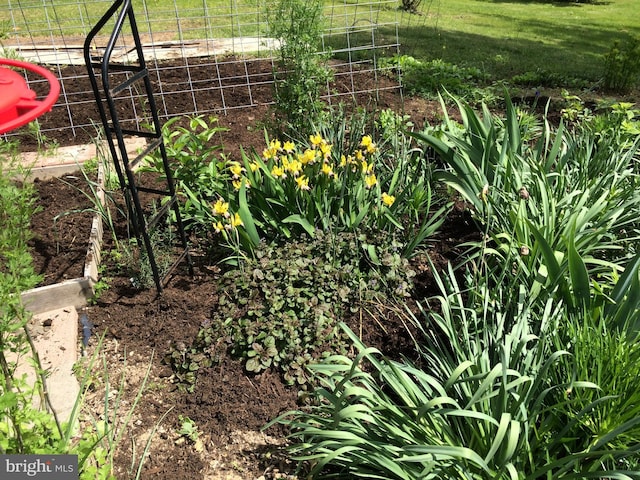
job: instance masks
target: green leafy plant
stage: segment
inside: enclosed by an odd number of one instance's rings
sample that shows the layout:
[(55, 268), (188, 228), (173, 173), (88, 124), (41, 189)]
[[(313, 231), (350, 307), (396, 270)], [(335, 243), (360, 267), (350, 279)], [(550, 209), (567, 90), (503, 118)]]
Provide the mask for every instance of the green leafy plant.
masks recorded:
[(429, 61), (424, 61), (406, 55), (383, 59), (382, 66), (387, 67), (393, 67), (399, 70), (403, 85), (410, 94), (425, 96), (429, 98), (436, 97), (441, 93), (445, 92), (464, 98), (470, 102), (476, 102), (483, 101), (487, 103), (496, 96), (483, 86), (489, 81), (486, 74), (476, 67), (468, 67), (448, 63), (440, 59), (436, 59)]
[(533, 298), (545, 289), (562, 296), (568, 304), (573, 304), (573, 288), (567, 275), (572, 257), (581, 259), (592, 276), (620, 269), (620, 265), (636, 252), (635, 245), (639, 226), (634, 213), (639, 207), (635, 158), (639, 143), (630, 144), (621, 134), (601, 134), (592, 128), (578, 128), (569, 133), (562, 124), (554, 134), (547, 123), (533, 142), (523, 142), (523, 130), (517, 111), (507, 98), (507, 116), (505, 121), (493, 117), (485, 107), (482, 118), (467, 105), (459, 104), (463, 125), (447, 120), (447, 129), (438, 136), (427, 133), (414, 135), (434, 149), (447, 167), (434, 175), (453, 189), (467, 202), (487, 236), (495, 260), (492, 265), (512, 265), (510, 270), (529, 284)]
[(27, 183), (20, 185), (11, 179), (18, 174), (29, 175), (10, 157), (1, 157), (0, 162), (0, 266), (0, 339), (0, 428), (3, 433), (0, 445), (3, 453), (7, 452), (24, 453), (51, 445), (54, 441), (54, 436), (44, 434), (51, 429), (60, 432), (61, 426), (55, 423), (51, 416), (32, 407), (31, 400), (34, 396), (43, 396), (42, 384), (26, 385), (25, 380), (14, 375), (18, 358), (31, 354), (36, 355), (29, 340), (26, 324), (29, 317), (20, 300), (20, 292), (35, 286), (39, 280), (33, 269), (32, 261), (27, 243), (31, 235), (29, 225), (31, 216), (35, 211), (35, 193), (32, 184)]
[[(186, 229), (197, 229), (203, 225), (208, 217), (207, 213), (202, 211), (205, 202), (213, 200), (218, 192), (224, 189), (226, 176), (225, 171), (226, 162), (221, 155), (222, 145), (215, 140), (225, 129), (217, 125), (217, 118), (199, 116), (188, 119), (188, 128), (180, 125), (181, 117), (175, 117), (167, 121), (162, 128), (163, 140), (177, 192), (184, 197), (181, 214)], [(140, 168), (140, 172), (149, 171), (154, 173), (164, 180), (165, 171), (161, 155), (158, 151), (146, 158)]]
[(465, 105), (460, 108), (461, 125), (446, 118), (444, 128), (414, 135), (436, 151), (445, 168), (435, 174), (465, 200), (486, 236), (471, 249), (465, 265), (441, 274), (431, 267), (442, 295), (427, 299), (420, 317), (407, 308), (407, 316), (421, 334), (413, 337), (420, 364), (392, 361), (365, 345), (343, 325), (356, 350), (356, 358), (333, 355), (310, 364), (311, 383), (321, 385), (310, 393), (310, 405), (275, 419), (292, 429), (290, 452), (316, 475), (329, 477), (404, 478), (507, 478), (511, 479), (568, 478), (640, 478), (640, 421), (636, 383), (640, 308), (640, 256), (636, 249), (638, 225), (633, 213), (638, 211), (636, 158), (638, 145), (620, 128), (621, 118), (634, 120), (623, 105), (610, 117), (582, 120), (571, 133), (562, 124), (553, 135), (547, 122), (530, 140), (516, 110), (508, 100), (506, 120), (491, 116), (485, 107), (481, 117)]
[[(597, 318), (569, 314), (564, 305), (550, 298), (541, 306), (530, 305), (526, 290), (519, 282), (495, 283), (493, 278), (467, 274), (464, 287), (458, 285), (457, 275), (451, 268), (445, 276), (435, 275), (443, 294), (433, 300), (439, 307), (424, 310), (422, 320), (414, 317), (414, 321), (422, 330), (424, 340), (415, 346), (422, 355), (422, 366), (388, 360), (375, 349), (365, 347), (355, 335), (343, 325), (358, 353), (354, 359), (335, 355), (309, 367), (322, 387), (314, 390), (310, 407), (283, 415), (275, 420), (292, 428), (290, 452), (298, 460), (311, 466), (311, 474), (326, 477), (356, 476), (370, 478), (498, 478), (521, 479), (557, 478), (639, 478), (638, 463), (640, 417), (635, 412), (638, 393), (632, 384), (636, 367), (622, 375), (627, 359), (616, 357), (621, 363), (609, 367), (610, 356), (591, 356), (580, 344), (570, 345), (558, 331), (568, 324), (574, 327), (600, 322)], [(594, 378), (593, 371), (585, 372), (588, 360), (595, 360), (602, 378), (622, 374), (621, 383), (603, 382), (608, 391), (586, 378)], [(600, 331), (583, 330), (579, 342), (598, 343)], [(622, 343), (620, 351), (635, 352), (635, 345)], [(602, 342), (608, 352), (616, 342)], [(619, 415), (612, 413), (619, 405), (626, 405)], [(569, 347), (558, 349), (558, 343)]]
[(274, 98), (276, 115), (280, 118), (280, 127), (285, 130), (302, 132), (308, 134), (313, 134), (311, 120), (317, 117), (323, 109), (320, 99), (321, 88), (331, 77), (331, 71), (326, 65), (327, 56), (320, 52), (323, 26), (323, 2), (316, 0), (278, 0), (269, 5), (266, 15), (269, 35), (279, 41), (278, 68), (275, 72)]
[(386, 232), (403, 231), (407, 240), (402, 251), (408, 256), (431, 235), (435, 232), (444, 219), (447, 205), (437, 205), (433, 199), (430, 184), (431, 166), (419, 152), (410, 150), (406, 137), (402, 136), (393, 141), (384, 140), (378, 144), (372, 136), (364, 133), (363, 125), (354, 120), (351, 124), (345, 117), (332, 125), (322, 123), (316, 127), (317, 133), (299, 141), (266, 140), (267, 146), (262, 153), (243, 153), (243, 162), (227, 161), (221, 178), (224, 182), (213, 202), (197, 191), (188, 192), (189, 200), (202, 215), (200, 219), (204, 228), (213, 228), (236, 257), (253, 251), (263, 239), (268, 242), (295, 238), (301, 234), (314, 235), (316, 229), (339, 231), (377, 230)]
[(590, 83), (585, 80), (567, 76), (557, 72), (553, 72), (543, 69), (536, 69), (538, 70), (525, 72), (512, 76), (511, 81), (514, 85), (530, 87), (537, 87), (556, 88), (560, 87), (576, 89), (588, 88)]
[[(18, 184), (11, 179), (16, 176), (28, 178), (29, 172), (1, 157), (0, 193), (0, 291), (0, 452), (7, 454), (61, 453), (78, 455), (80, 479), (113, 479), (113, 460), (122, 438), (122, 430), (117, 430), (112, 425), (128, 423), (144, 388), (144, 382), (138, 396), (123, 420), (116, 422), (122, 415), (121, 398), (116, 394), (114, 403), (110, 403), (114, 397), (107, 386), (103, 421), (85, 421), (82, 409), (85, 392), (93, 382), (93, 369), (100, 351), (101, 342), (85, 367), (79, 365), (74, 371), (80, 382), (80, 394), (76, 397), (69, 419), (65, 422), (60, 421), (54, 411), (50, 410), (50, 401), (45, 387), (46, 373), (41, 365), (27, 325), (29, 315), (21, 304), (20, 294), (23, 290), (34, 287), (40, 278), (34, 274), (27, 243), (30, 236), (29, 223), (35, 208), (33, 183)], [(17, 376), (16, 371), (18, 363), (26, 364), (30, 360), (36, 375), (36, 382), (28, 382), (25, 376)], [(139, 479), (145, 455), (150, 445), (149, 441), (133, 475)], [(82, 432), (78, 433), (79, 422), (84, 422)], [(33, 402), (39, 399), (39, 407)]]
[(371, 238), (351, 233), (330, 234), (318, 231), (313, 239), (305, 237), (278, 245), (262, 245), (255, 251), (255, 258), (247, 259), (241, 268), (228, 271), (221, 277), (220, 290), (224, 292), (212, 317), (201, 329), (195, 342), (191, 347), (179, 346), (170, 354), (168, 360), (172, 365), (178, 379), (192, 386), (198, 369), (211, 365), (227, 348), (235, 355), (244, 359), (246, 368), (249, 372), (259, 372), (272, 367), (282, 372), (286, 381), (303, 386), (307, 381), (306, 366), (312, 361), (331, 352), (338, 352), (347, 349), (347, 343), (337, 326), (340, 319), (353, 314), (369, 302), (377, 298), (405, 298), (412, 287), (412, 271), (400, 253), (400, 244), (387, 235)]
[(622, 43), (618, 40), (614, 42), (610, 49), (604, 57), (604, 88), (622, 93), (627, 92), (640, 82), (640, 38), (636, 37), (632, 37), (627, 39)]
[(37, 143), (38, 151), (46, 155), (54, 155), (59, 145), (56, 140), (51, 140), (42, 130), (40, 122), (37, 119), (30, 122), (21, 130), (29, 136), (33, 138)]
[(185, 416), (179, 415), (180, 427), (178, 431), (178, 434), (194, 442), (198, 440), (200, 433), (197, 424), (190, 418)]

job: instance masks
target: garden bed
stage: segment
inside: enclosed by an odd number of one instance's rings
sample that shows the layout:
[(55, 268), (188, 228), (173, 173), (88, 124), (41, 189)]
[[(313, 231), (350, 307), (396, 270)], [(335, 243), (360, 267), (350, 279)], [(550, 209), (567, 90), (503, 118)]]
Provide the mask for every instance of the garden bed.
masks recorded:
[[(117, 465), (119, 478), (124, 478), (131, 459), (130, 442), (137, 442), (136, 451), (141, 452), (143, 443), (153, 428), (157, 427), (150, 456), (145, 462), (143, 478), (257, 478), (265, 472), (285, 471), (288, 467), (279, 463), (279, 456), (272, 451), (283, 444), (284, 431), (277, 428), (261, 433), (261, 427), (280, 413), (296, 406), (297, 390), (285, 385), (279, 375), (270, 371), (257, 375), (248, 374), (239, 360), (227, 356), (217, 365), (200, 371), (194, 394), (181, 392), (171, 380), (172, 371), (162, 360), (172, 346), (191, 343), (201, 325), (209, 319), (217, 304), (219, 293), (216, 284), (221, 272), (216, 265), (198, 265), (192, 278), (184, 267), (172, 278), (159, 299), (154, 289), (140, 290), (134, 287), (126, 271), (115, 272), (106, 259), (103, 279), (109, 286), (86, 312), (95, 329), (87, 353), (94, 353), (100, 336), (105, 335), (100, 353), (106, 358), (107, 372), (97, 368), (95, 376), (103, 379), (107, 373), (114, 388), (124, 374), (126, 379), (124, 397), (131, 404), (143, 381), (147, 367), (151, 368), (147, 388), (130, 424)], [(86, 199), (76, 184), (54, 179), (37, 183), (42, 210), (34, 224), (36, 268), (49, 279), (63, 279), (71, 275), (78, 275), (85, 256), (73, 251), (76, 241), (86, 246), (86, 241), (75, 240), (88, 230), (89, 218), (70, 218), (63, 235), (41, 219), (51, 219), (63, 212), (82, 207)], [(397, 356), (409, 350), (412, 343), (401, 320), (388, 313), (385, 325), (365, 317), (352, 319), (352, 325), (359, 330), (367, 343)], [(437, 263), (455, 259), (458, 253), (455, 247), (470, 234), (468, 219), (460, 212), (445, 227), (433, 242), (431, 258)], [(434, 292), (425, 258), (418, 258), (413, 266), (418, 272), (419, 296)], [(96, 417), (100, 418), (104, 404), (104, 390), (99, 388), (88, 395), (87, 404)], [(177, 434), (186, 418), (193, 421), (200, 433), (198, 444)], [(63, 240), (70, 244), (68, 255), (56, 255), (64, 249)], [(107, 234), (105, 252), (111, 246)]]
[[(86, 405), (95, 418), (103, 418), (106, 377), (124, 400), (115, 418), (123, 421), (145, 379), (146, 371), (150, 369), (146, 387), (130, 421), (124, 426), (126, 430), (116, 462), (116, 478), (131, 476), (132, 459), (139, 458), (150, 435), (154, 438), (142, 471), (142, 478), (166, 479), (223, 478), (276, 478), (278, 472), (290, 472), (291, 468), (276, 451), (284, 444), (285, 431), (277, 426), (261, 433), (261, 427), (281, 413), (297, 406), (298, 389), (286, 385), (278, 374), (268, 370), (258, 375), (247, 373), (240, 360), (225, 355), (214, 367), (200, 369), (194, 393), (184, 393), (171, 381), (172, 371), (163, 360), (172, 347), (191, 344), (202, 324), (211, 318), (220, 294), (216, 285), (221, 272), (219, 266), (197, 262), (194, 276), (189, 275), (184, 265), (171, 279), (159, 298), (154, 289), (139, 289), (132, 283), (130, 272), (124, 269), (113, 270), (114, 262), (109, 260), (110, 236), (105, 232), (102, 282), (108, 287), (86, 311), (94, 328), (87, 354), (98, 350), (105, 360), (106, 371), (98, 361), (92, 388), (87, 397)], [(42, 211), (33, 220), (35, 268), (50, 284), (81, 276), (86, 250), (89, 215), (67, 215), (53, 221), (60, 214), (90, 206), (81, 191), (84, 180), (79, 172), (64, 179), (37, 182)], [(220, 126), (229, 129), (218, 137), (229, 156), (239, 158), (239, 147), (262, 149), (264, 137), (260, 126), (268, 113), (266, 96), (255, 109), (241, 110), (220, 119)], [(385, 324), (363, 312), (357, 318), (347, 319), (365, 342), (395, 356), (406, 353), (412, 342), (401, 319), (390, 311), (384, 313)], [(456, 259), (459, 253), (457, 246), (474, 233), (468, 217), (463, 211), (456, 211), (430, 244), (429, 256), (437, 266)], [(403, 100), (398, 94), (385, 92), (379, 106), (409, 113), (416, 124), (421, 125), (426, 118), (439, 118), (438, 107), (433, 103), (415, 99)], [(416, 258), (412, 267), (417, 271), (415, 297), (420, 298), (435, 292), (426, 255)], [(122, 217), (117, 229), (120, 239), (127, 239)], [(197, 435), (184, 435), (187, 425), (197, 426)], [(48, 126), (55, 119), (47, 117)]]

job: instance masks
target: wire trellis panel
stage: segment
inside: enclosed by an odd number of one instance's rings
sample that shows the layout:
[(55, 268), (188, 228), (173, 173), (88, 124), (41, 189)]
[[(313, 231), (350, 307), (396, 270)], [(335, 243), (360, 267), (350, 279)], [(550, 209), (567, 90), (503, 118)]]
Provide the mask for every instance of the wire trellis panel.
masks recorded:
[[(160, 118), (208, 114), (227, 114), (235, 109), (255, 107), (259, 98), (265, 98), (264, 89), (272, 90), (277, 62), (277, 43), (267, 36), (266, 10), (269, 6), (268, 0), (137, 0), (134, 4), (137, 23), (145, 49), (144, 54), (152, 76)], [(87, 34), (113, 2), (109, 0), (7, 0), (9, 8), (0, 10), (0, 56), (17, 56), (29, 62), (50, 66), (61, 82), (61, 96), (51, 115), (64, 115), (68, 122), (68, 137), (90, 138), (96, 133), (92, 121), (98, 121), (98, 115), (86, 114), (96, 109), (82, 54), (82, 45)], [(384, 73), (379, 63), (380, 57), (396, 54), (399, 50), (397, 22), (393, 13), (398, 7), (398, 0), (326, 0), (324, 10), (323, 48), (331, 54), (335, 80), (344, 87), (338, 92), (328, 84), (324, 96), (330, 102), (363, 93), (376, 93), (381, 89), (398, 89), (398, 84), (378, 81)], [(145, 121), (139, 93), (129, 88), (119, 99), (127, 113), (122, 119), (138, 130)], [(118, 41), (118, 49), (112, 58), (124, 63), (136, 61), (132, 41), (125, 28)], [(95, 41), (96, 53), (107, 42), (111, 29), (107, 25)], [(25, 74), (30, 87), (38, 91), (43, 80)], [(41, 118), (41, 132), (48, 132), (46, 116)]]

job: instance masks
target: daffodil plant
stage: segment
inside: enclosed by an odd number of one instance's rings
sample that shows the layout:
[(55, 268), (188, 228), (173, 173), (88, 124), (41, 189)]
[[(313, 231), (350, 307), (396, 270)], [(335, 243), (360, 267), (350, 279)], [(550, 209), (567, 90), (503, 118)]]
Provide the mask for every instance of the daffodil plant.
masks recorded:
[(429, 180), (425, 171), (409, 158), (391, 159), (392, 152), (379, 148), (371, 135), (361, 135), (350, 151), (340, 152), (323, 136), (316, 132), (304, 143), (266, 139), (266, 146), (261, 153), (243, 153), (243, 162), (227, 161), (223, 177), (228, 179), (227, 185), (210, 204), (208, 221), (215, 232), (221, 235), (231, 248), (251, 252), (262, 240), (287, 239), (305, 233), (313, 237), (316, 229), (335, 232), (365, 230), (392, 232), (405, 231), (407, 239), (405, 253), (409, 253), (441, 224), (446, 208), (442, 207), (434, 214), (432, 210)]

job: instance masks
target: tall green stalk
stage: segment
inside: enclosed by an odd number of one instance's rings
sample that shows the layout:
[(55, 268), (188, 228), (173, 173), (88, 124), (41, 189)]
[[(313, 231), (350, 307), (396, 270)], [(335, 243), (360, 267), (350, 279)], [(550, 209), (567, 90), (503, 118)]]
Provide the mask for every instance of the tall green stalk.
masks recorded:
[(277, 0), (270, 4), (266, 16), (270, 36), (279, 41), (278, 67), (275, 73), (276, 79), (274, 91), (276, 115), (282, 122), (281, 127), (288, 131), (310, 134), (314, 133), (311, 129), (313, 120), (317, 118), (322, 110), (320, 99), (321, 88), (331, 76), (330, 71), (326, 65), (327, 56), (321, 53), (321, 44), (323, 24), (322, 10), (324, 3), (320, 0)]

